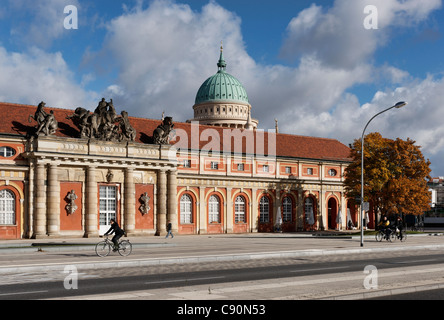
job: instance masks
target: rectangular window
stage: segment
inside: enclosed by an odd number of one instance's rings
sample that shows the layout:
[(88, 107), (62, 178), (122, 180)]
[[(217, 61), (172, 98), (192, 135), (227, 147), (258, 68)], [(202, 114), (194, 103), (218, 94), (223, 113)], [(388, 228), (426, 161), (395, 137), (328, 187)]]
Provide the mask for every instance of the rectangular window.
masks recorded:
[(99, 197), (100, 195), (99, 202), (99, 215), (100, 213), (99, 224), (102, 226), (106, 226), (110, 225), (110, 220), (112, 219), (117, 220), (117, 186), (100, 186)]
[(218, 170), (219, 168), (218, 164), (219, 166), (219, 163), (217, 162), (211, 162), (211, 169), (214, 170)]
[(238, 165), (237, 163), (237, 170), (240, 171), (244, 171), (244, 164), (243, 163), (239, 163)]
[(191, 168), (191, 160), (187, 160), (189, 159), (183, 161), (183, 167), (186, 168)]
[(313, 175), (313, 168), (307, 168), (307, 175)]
[(269, 165), (263, 165), (262, 169), (264, 169), (261, 171), (266, 172), (268, 173), (269, 171)]
[(285, 173), (287, 174), (291, 174), (291, 167), (287, 167), (289, 166), (285, 167)]

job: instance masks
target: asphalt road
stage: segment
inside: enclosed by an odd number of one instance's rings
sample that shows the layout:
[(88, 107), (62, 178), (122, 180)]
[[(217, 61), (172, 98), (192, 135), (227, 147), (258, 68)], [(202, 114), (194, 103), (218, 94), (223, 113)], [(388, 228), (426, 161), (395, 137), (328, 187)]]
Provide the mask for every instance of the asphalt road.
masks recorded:
[[(362, 272), (366, 266), (373, 265), (381, 272), (407, 266), (411, 267), (430, 266), (444, 264), (444, 254), (426, 254), (417, 252), (406, 255), (387, 254), (373, 255), (366, 257), (362, 255), (350, 255), (341, 259), (311, 258), (304, 259), (300, 258), (247, 262), (225, 263), (211, 263), (203, 267), (192, 264), (177, 266), (166, 266), (155, 268), (140, 267), (134, 268), (119, 268), (103, 270), (77, 270), (81, 275), (73, 274), (69, 270), (64, 274), (59, 274), (46, 280), (44, 276), (35, 275), (35, 278), (24, 283), (17, 280), (16, 283), (0, 285), (0, 300), (7, 300), (46, 299), (116, 293), (205, 285), (211, 285), (237, 282), (241, 288), (243, 282), (257, 281), (314, 276), (314, 277), (342, 275), (354, 272)], [(68, 290), (64, 287), (74, 284), (72, 276), (79, 277), (76, 282), (77, 288)], [(403, 298), (401, 294), (399, 298)]]

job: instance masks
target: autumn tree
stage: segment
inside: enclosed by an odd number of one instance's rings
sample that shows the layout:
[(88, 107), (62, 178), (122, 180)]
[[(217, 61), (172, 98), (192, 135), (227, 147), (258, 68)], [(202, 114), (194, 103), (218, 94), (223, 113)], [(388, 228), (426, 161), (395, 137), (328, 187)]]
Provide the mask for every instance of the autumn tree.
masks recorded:
[[(378, 133), (369, 133), (364, 140), (364, 201), (371, 202), (375, 211), (379, 209), (381, 213), (389, 215), (398, 214), (409, 214), (418, 215), (430, 209), (430, 193), (427, 186), (427, 181), (430, 177), (430, 161), (424, 159), (420, 146), (416, 146), (414, 141), (409, 138), (405, 141), (398, 138), (394, 140), (384, 138)], [(356, 139), (351, 148), (351, 156), (354, 160), (345, 171), (345, 185), (347, 197), (351, 199), (361, 198), (361, 139)]]

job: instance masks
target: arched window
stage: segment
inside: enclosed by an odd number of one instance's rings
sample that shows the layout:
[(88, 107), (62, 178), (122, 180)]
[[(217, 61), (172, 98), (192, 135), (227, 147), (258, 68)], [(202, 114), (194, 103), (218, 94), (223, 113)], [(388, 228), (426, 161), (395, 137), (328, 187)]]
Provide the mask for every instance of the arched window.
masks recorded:
[(288, 196), (283, 199), (282, 207), (283, 213), (283, 222), (291, 222), (292, 220), (292, 199)]
[(218, 197), (214, 195), (213, 195), (211, 196), (210, 196), (208, 205), (209, 215), (209, 223), (220, 223), (220, 201)]
[(313, 200), (311, 197), (307, 197), (305, 201), (305, 215), (306, 223), (310, 225), (313, 225), (314, 223), (314, 211)]
[(181, 224), (188, 224), (193, 223), (192, 218), (193, 218), (192, 211), (192, 199), (190, 195), (186, 194), (183, 194), (180, 200), (180, 220)]
[(246, 218), (245, 209), (246, 211), (245, 204), (246, 202), (243, 196), (237, 196), (235, 200), (235, 223), (242, 223), (246, 222)]
[(4, 189), (0, 191), (0, 225), (15, 225), (16, 221), (15, 220), (15, 197), (14, 193), (9, 190), (5, 189)]
[(269, 199), (267, 196), (263, 196), (260, 200), (259, 206), (260, 208), (260, 222), (263, 223), (268, 223), (269, 221)]

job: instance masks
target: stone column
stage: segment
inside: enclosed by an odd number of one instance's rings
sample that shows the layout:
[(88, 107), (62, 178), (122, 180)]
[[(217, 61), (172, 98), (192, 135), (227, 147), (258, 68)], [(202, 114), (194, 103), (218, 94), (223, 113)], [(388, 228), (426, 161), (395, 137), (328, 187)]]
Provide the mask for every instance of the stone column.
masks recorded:
[(86, 179), (86, 197), (85, 228), (85, 237), (96, 237), (99, 235), (98, 228), (98, 191), (97, 187), (96, 174), (97, 168), (93, 166), (85, 168), (87, 172)]
[(124, 213), (125, 217), (125, 221), (124, 230), (129, 234), (135, 233), (135, 213), (136, 215), (135, 206), (135, 187), (133, 174), (135, 170), (132, 168), (127, 168), (125, 171), (125, 211)]
[(51, 236), (58, 236), (60, 232), (60, 184), (58, 178), (58, 168), (57, 164), (51, 163), (48, 168), (48, 178), (47, 203), (48, 235)]
[(250, 232), (254, 233), (258, 232), (258, 223), (259, 215), (258, 211), (257, 192), (257, 188), (253, 188), (251, 189), (252, 197), (252, 201), (250, 215)]
[(224, 211), (222, 207), (221, 210), (221, 214), (224, 214), (224, 223), (226, 227), (224, 228), (223, 232), (226, 233), (233, 233), (234, 217), (234, 208), (232, 198), (232, 188), (227, 186), (226, 191), (226, 207)]
[(162, 169), (158, 171), (158, 184), (157, 195), (158, 199), (157, 204), (157, 227), (156, 236), (166, 236), (166, 223), (167, 201), (167, 183), (166, 170)]
[(171, 170), (168, 174), (168, 218), (167, 220), (171, 222), (172, 226), (172, 229), (173, 233), (178, 231), (178, 227), (177, 204), (177, 170)]
[(35, 183), (35, 188), (34, 211), (34, 217), (33, 221), (34, 225), (33, 232), (34, 230), (33, 238), (37, 239), (45, 237), (47, 234), (46, 225), (47, 221), (46, 216), (46, 192), (45, 179), (46, 181), (45, 172), (45, 164), (41, 163), (37, 163), (36, 167), (35, 176), (36, 174)]
[(198, 210), (198, 214), (195, 216), (198, 216), (197, 227), (198, 225), (198, 233), (201, 234), (206, 234), (207, 232), (207, 218), (206, 207), (207, 209), (205, 198), (205, 187), (201, 186), (199, 187), (199, 191)]

